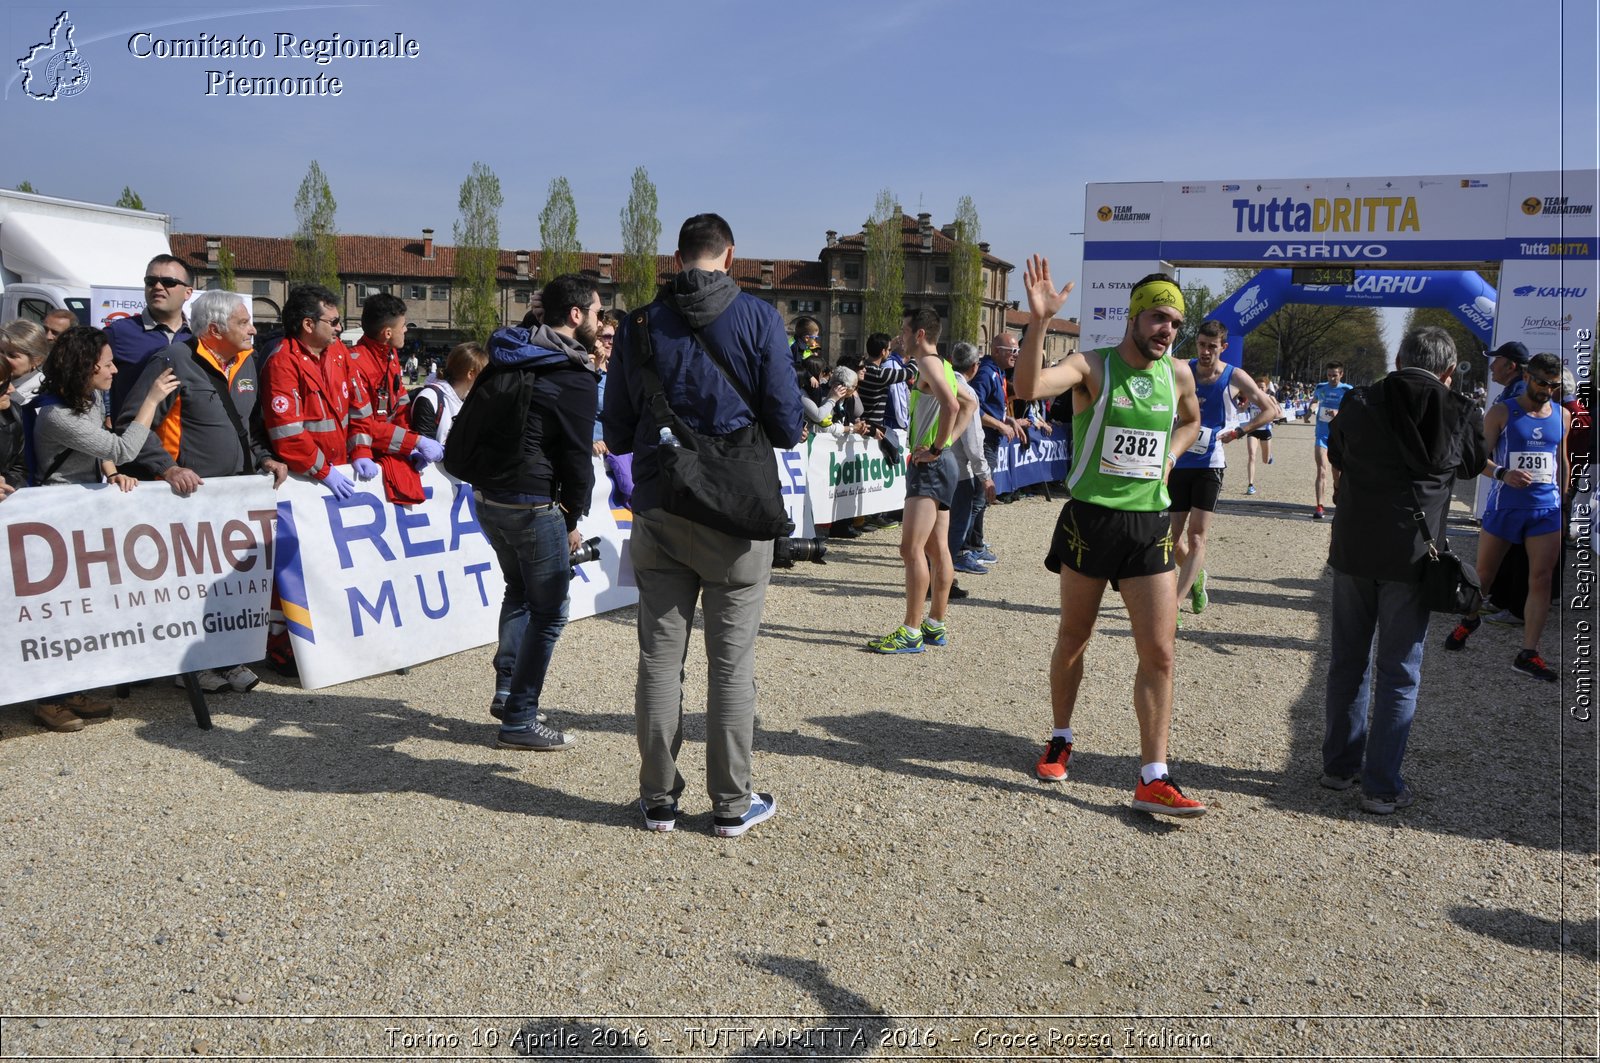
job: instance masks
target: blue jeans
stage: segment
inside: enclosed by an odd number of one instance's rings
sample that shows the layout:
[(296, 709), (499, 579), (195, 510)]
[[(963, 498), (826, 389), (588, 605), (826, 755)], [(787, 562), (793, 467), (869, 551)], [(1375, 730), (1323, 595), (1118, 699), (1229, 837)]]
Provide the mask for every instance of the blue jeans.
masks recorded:
[(1344, 778), (1360, 774), (1364, 793), (1371, 798), (1393, 798), (1406, 789), (1400, 770), (1415, 710), (1429, 617), (1420, 583), (1398, 583), (1351, 576), (1335, 570), (1333, 579), (1331, 655), (1326, 686), (1326, 728), (1322, 754), (1325, 773)]
[(500, 614), (500, 639), (495, 661), (497, 691), (508, 690), (502, 727), (505, 731), (525, 730), (536, 721), (544, 679), (557, 641), (567, 621), (571, 568), (566, 525), (559, 508), (519, 509), (478, 502), (477, 516), (495, 552), (506, 588)]
[[(988, 505), (987, 498), (981, 490), (975, 493), (972, 505), (972, 515), (970, 524), (965, 536), (965, 549), (978, 551), (984, 548), (985, 541), (984, 515)], [(999, 448), (998, 441), (993, 446), (986, 442), (983, 448), (985, 459), (992, 471), (997, 467)]]
[(958, 481), (950, 508), (948, 540), (952, 561), (968, 548), (967, 539), (974, 519), (976, 506), (983, 497), (983, 492), (977, 489), (978, 480), (974, 477)]

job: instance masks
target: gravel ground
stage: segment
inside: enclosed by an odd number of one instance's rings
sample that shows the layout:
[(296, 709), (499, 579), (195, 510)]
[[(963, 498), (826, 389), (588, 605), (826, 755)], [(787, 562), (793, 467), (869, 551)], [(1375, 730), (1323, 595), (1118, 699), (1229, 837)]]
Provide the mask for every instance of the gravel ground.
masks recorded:
[[(541, 755), (494, 749), (488, 653), (478, 650), (313, 695), (275, 682), (213, 701), (216, 729), (196, 730), (179, 693), (160, 683), (136, 689), (114, 719), (73, 735), (46, 734), (16, 707), (0, 713), (4, 819), (0, 1056), (300, 1056), (662, 1055), (1298, 1057), (1594, 1057), (1596, 1049), (1596, 736), (1558, 694), (1511, 672), (1517, 631), (1484, 627), (1463, 655), (1442, 653), (1443, 619), (1434, 623), (1407, 767), (1419, 804), (1387, 819), (1360, 813), (1355, 795), (1318, 788), (1329, 524), (1310, 522), (1310, 428), (1290, 426), (1248, 500), (1241, 468), (1230, 474), (1208, 564), (1213, 605), (1180, 633), (1171, 762), (1177, 779), (1212, 807), (1205, 819), (1176, 826), (1129, 810), (1138, 751), (1130, 691), (1135, 658), (1121, 601), (1108, 594), (1082, 693), (1071, 782), (1053, 787), (1030, 776), (1049, 724), (1046, 678), (1057, 587), (1040, 563), (1058, 505), (1037, 498), (990, 510), (989, 534), (1002, 560), (951, 613), (951, 647), (884, 659), (860, 647), (898, 621), (897, 532), (833, 546), (827, 564), (777, 576), (761, 639), (757, 786), (777, 793), (779, 817), (735, 841), (710, 837), (698, 711), (681, 759), (690, 785), (679, 831), (661, 836), (638, 829), (631, 700), (635, 644), (631, 609), (575, 623), (559, 643), (548, 692), (554, 723), (581, 732), (571, 752)], [(690, 653), (688, 704), (703, 705), (703, 656)]]

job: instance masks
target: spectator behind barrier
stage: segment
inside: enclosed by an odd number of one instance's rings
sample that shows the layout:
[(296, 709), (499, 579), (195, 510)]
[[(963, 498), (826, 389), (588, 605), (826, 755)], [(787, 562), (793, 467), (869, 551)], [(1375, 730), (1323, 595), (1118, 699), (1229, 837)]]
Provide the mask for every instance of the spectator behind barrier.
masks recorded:
[(489, 361), (488, 353), (478, 344), (470, 341), (456, 346), (447, 355), (443, 380), (424, 385), (415, 390), (410, 400), (410, 427), (420, 435), (445, 443), (454, 420), (463, 402)]

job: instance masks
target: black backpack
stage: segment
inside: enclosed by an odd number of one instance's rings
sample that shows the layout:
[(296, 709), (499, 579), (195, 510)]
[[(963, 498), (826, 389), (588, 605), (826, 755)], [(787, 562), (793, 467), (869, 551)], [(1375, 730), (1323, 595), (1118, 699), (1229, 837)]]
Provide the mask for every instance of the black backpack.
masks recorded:
[(513, 487), (522, 462), (522, 441), (539, 373), (537, 368), (490, 365), (474, 385), (454, 419), (446, 443), (442, 466), (453, 476), (479, 488), (495, 489)]

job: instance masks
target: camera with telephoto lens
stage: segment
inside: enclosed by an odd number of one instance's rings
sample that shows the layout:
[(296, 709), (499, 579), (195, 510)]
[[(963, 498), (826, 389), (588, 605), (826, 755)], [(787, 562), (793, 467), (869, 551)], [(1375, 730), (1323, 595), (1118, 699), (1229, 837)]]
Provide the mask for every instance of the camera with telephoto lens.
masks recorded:
[(816, 540), (790, 538), (796, 526), (791, 520), (786, 525), (781, 536), (776, 539), (774, 545), (773, 568), (791, 568), (798, 562), (804, 561), (824, 565), (827, 548), (824, 543)]
[(570, 555), (570, 565), (574, 567), (598, 559), (600, 554), (599, 547), (601, 541), (600, 537), (591, 537), (580, 544)]

